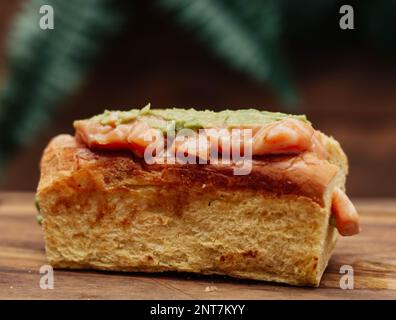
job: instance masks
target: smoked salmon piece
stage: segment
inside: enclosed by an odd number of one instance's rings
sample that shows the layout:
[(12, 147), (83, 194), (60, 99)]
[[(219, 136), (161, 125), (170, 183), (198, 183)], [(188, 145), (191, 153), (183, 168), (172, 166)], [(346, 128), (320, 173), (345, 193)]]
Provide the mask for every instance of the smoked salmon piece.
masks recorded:
[[(313, 136), (315, 131), (310, 124), (294, 119), (290, 118), (259, 127), (223, 128), (203, 128), (200, 133), (192, 136), (182, 143), (175, 143), (175, 153), (188, 153), (192, 155), (202, 156), (207, 154), (209, 150), (216, 151), (224, 156), (230, 154), (234, 151), (243, 154), (248, 148), (252, 155), (287, 154), (297, 154), (303, 152), (312, 148)], [(108, 125), (104, 125), (97, 121), (89, 120), (75, 121), (76, 132), (89, 147), (104, 149), (127, 149), (132, 151), (138, 156), (142, 157), (144, 153), (145, 148), (152, 143), (161, 139), (165, 140), (163, 133), (158, 129), (152, 127), (146, 122), (144, 117), (127, 124), (119, 124), (114, 126)], [(209, 146), (204, 140), (209, 140)]]
[(351, 236), (360, 233), (359, 216), (353, 204), (345, 193), (340, 188), (336, 188), (333, 195), (332, 204), (332, 212), (334, 216), (337, 229), (341, 235), (346, 236)]

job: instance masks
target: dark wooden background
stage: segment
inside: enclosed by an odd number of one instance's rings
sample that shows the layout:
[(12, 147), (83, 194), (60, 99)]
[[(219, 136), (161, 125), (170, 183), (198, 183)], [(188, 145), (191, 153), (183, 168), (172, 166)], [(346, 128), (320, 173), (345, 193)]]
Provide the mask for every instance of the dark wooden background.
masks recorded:
[[(280, 111), (279, 103), (268, 89), (255, 83), (244, 75), (228, 68), (222, 61), (211, 56), (204, 46), (200, 45), (191, 34), (183, 30), (161, 12), (144, 7), (125, 30), (125, 34), (112, 44), (101, 62), (80, 91), (60, 108), (53, 122), (43, 129), (34, 141), (16, 154), (7, 171), (0, 189), (11, 190), (34, 190), (38, 179), (38, 164), (42, 150), (53, 135), (66, 132), (72, 133), (72, 120), (100, 113), (105, 108), (120, 108), (139, 107), (151, 102), (154, 107), (185, 106), (216, 108), (256, 107)], [(387, 197), (396, 196), (396, 171), (394, 166), (396, 162), (396, 64), (385, 60), (373, 51), (356, 48), (343, 49), (330, 46), (318, 49), (313, 45), (305, 45), (287, 51), (292, 63), (294, 79), (299, 89), (301, 100), (301, 112), (306, 113), (317, 128), (337, 138), (342, 144), (349, 157), (351, 170), (348, 182), (348, 192), (356, 197)], [(0, 87), (6, 75), (5, 40), (10, 24), (20, 5), (20, 0), (0, 1)]]

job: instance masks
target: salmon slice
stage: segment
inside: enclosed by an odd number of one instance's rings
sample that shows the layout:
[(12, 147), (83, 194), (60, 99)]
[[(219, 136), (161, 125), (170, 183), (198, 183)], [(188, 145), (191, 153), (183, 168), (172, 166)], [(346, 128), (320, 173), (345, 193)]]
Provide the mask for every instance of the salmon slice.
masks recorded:
[[(210, 160), (210, 146), (209, 142), (207, 138), (204, 134), (197, 134), (187, 138), (182, 141), (177, 141), (176, 137), (174, 144), (174, 149), (176, 153), (176, 157), (179, 159), (185, 159), (189, 157), (197, 159), (198, 158), (204, 160)], [(190, 159), (193, 160), (195, 159)]]
[(163, 135), (159, 129), (151, 128), (147, 123), (143, 122), (135, 122), (135, 124), (130, 128), (129, 133), (127, 137), (127, 141), (131, 150), (139, 157), (143, 157), (146, 149), (150, 144), (154, 148), (159, 144), (163, 143)]
[(286, 119), (274, 123), (268, 126), (262, 128), (253, 136), (252, 151), (253, 155), (279, 154), (284, 153), (289, 154), (300, 153), (309, 149), (312, 144), (312, 137), (314, 133), (314, 129), (310, 125), (294, 119)]
[(75, 121), (74, 125), (78, 136), (90, 147), (93, 148), (109, 150), (129, 150), (139, 157), (143, 157), (145, 149), (151, 144), (157, 142), (162, 135), (159, 129), (152, 128), (145, 122), (136, 121), (128, 124), (121, 124), (114, 127), (107, 125), (102, 125), (96, 122), (87, 120), (83, 120), (81, 121)]
[(355, 207), (346, 194), (340, 188), (336, 188), (333, 195), (332, 204), (332, 213), (334, 214), (335, 222), (337, 229), (341, 235), (346, 236), (351, 236), (360, 233), (359, 217)]
[(233, 154), (242, 156), (246, 154), (251, 154), (252, 132), (253, 130), (249, 128), (240, 129), (236, 128), (231, 129), (221, 128), (211, 128), (209, 129), (205, 129), (204, 132), (208, 140), (209, 145), (212, 152), (217, 152), (219, 156), (223, 159), (229, 159)]
[[(235, 152), (243, 156), (247, 149), (253, 155), (286, 154), (297, 154), (312, 148), (313, 141), (318, 141), (313, 139), (315, 131), (310, 124), (291, 118), (272, 123), (266, 126), (250, 128), (206, 128), (199, 134), (189, 137), (186, 141), (180, 142), (175, 141), (175, 152), (186, 153), (200, 157), (206, 157), (209, 151), (217, 152), (223, 156), (228, 156)], [(162, 136), (161, 130), (152, 127), (142, 118), (127, 124), (109, 125), (103, 125), (97, 121), (89, 120), (76, 121), (74, 125), (77, 133), (89, 147), (105, 149), (125, 149), (133, 151), (139, 157), (143, 157), (145, 148), (154, 142), (158, 143)]]

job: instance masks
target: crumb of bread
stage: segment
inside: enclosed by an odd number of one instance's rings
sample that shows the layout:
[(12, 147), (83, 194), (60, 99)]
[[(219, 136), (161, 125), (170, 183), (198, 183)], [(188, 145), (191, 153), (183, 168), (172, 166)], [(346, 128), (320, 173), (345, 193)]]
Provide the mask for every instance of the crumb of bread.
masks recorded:
[(205, 292), (213, 292), (218, 290), (219, 289), (215, 286), (208, 286), (205, 288)]

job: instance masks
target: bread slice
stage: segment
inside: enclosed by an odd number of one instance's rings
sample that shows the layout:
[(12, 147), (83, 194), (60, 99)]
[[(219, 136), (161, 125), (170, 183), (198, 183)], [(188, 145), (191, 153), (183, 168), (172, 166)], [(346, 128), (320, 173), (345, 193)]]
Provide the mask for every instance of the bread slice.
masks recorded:
[(338, 232), (329, 222), (331, 207), (331, 195), (336, 187), (344, 188), (347, 165), (347, 159), (336, 141), (323, 135), (326, 147), (331, 155), (331, 160), (320, 160), (312, 153), (307, 152), (296, 156), (268, 156), (254, 161), (252, 172), (247, 176), (233, 176), (232, 165), (147, 165), (143, 161), (134, 159), (130, 153), (92, 151), (68, 135), (61, 135), (51, 140), (44, 153), (41, 164), (41, 177), (38, 188), (37, 197), (43, 218), (43, 226), (48, 260), (55, 268), (70, 268), (154, 272), (171, 271), (226, 275), (233, 277), (282, 282), (294, 285), (318, 286), (323, 272), (337, 240)]

